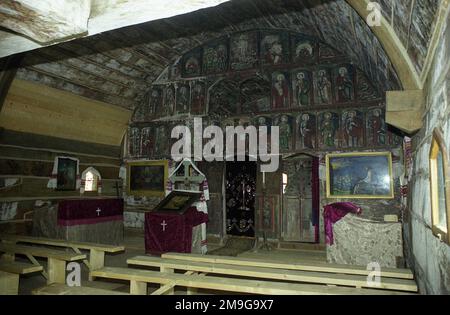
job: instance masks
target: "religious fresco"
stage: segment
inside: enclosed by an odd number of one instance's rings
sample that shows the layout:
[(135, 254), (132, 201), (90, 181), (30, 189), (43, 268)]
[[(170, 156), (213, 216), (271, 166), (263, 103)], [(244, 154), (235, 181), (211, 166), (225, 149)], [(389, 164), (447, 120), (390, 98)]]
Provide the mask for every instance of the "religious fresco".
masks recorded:
[(316, 62), (316, 44), (313, 40), (308, 38), (304, 36), (293, 34), (291, 37), (291, 50), (292, 62), (298, 64), (308, 63), (309, 64)]
[(148, 107), (145, 113), (146, 120), (147, 120), (151, 119), (160, 108), (161, 108), (163, 100), (163, 91), (160, 87), (156, 86), (153, 86), (149, 93), (148, 102)]
[(317, 135), (316, 115), (312, 113), (301, 113), (297, 118), (297, 134), (296, 149), (302, 150), (305, 149), (313, 149), (317, 148), (317, 144), (316, 133)]
[(210, 88), (209, 95), (209, 111), (219, 113), (226, 116), (237, 114), (238, 110), (239, 92), (237, 84), (235, 81), (225, 79), (217, 82)]
[(312, 80), (312, 76), (310, 72), (306, 70), (297, 70), (292, 73), (292, 80), (293, 102), (292, 101), (293, 107), (297, 107), (308, 106), (311, 104), (311, 97), (312, 93), (311, 93), (313, 85)]
[(380, 99), (379, 93), (377, 92), (365, 76), (361, 71), (357, 70), (356, 74), (357, 76), (357, 91), (358, 99), (362, 101), (375, 101), (379, 99)]
[(313, 76), (314, 88), (314, 98), (315, 104), (320, 105), (326, 105), (331, 104), (332, 100), (333, 100), (332, 91), (331, 74), (329, 68), (322, 68), (315, 71)]
[(168, 125), (164, 124), (161, 124), (155, 127), (156, 131), (155, 142), (155, 155), (158, 157), (168, 157), (169, 155), (169, 143), (170, 137), (168, 137), (168, 134), (170, 134), (170, 130)]
[(384, 112), (381, 108), (376, 108), (368, 111), (366, 117), (367, 143), (367, 145), (372, 146), (379, 146), (386, 145), (386, 138), (387, 128), (384, 117), (385, 117)]
[(204, 114), (206, 107), (206, 88), (205, 83), (200, 81), (197, 81), (193, 83), (192, 93), (191, 110), (190, 112), (193, 114)]
[[(129, 156), (158, 158), (170, 155), (170, 147), (175, 140), (169, 138), (171, 128), (177, 124), (188, 125), (193, 133), (193, 119), (175, 122), (171, 115), (184, 114), (203, 116), (203, 127), (213, 124), (221, 127), (254, 125), (268, 127), (268, 145), (270, 151), (270, 134), (272, 125), (280, 127), (280, 149), (283, 153), (307, 151), (327, 151), (339, 148), (350, 150), (377, 147), (395, 146), (402, 143), (397, 131), (389, 128), (384, 119), (385, 115), (383, 97), (364, 73), (339, 52), (309, 36), (296, 33), (258, 30), (250, 30), (215, 39), (189, 51), (179, 58), (160, 75), (161, 79), (151, 86), (146, 97), (136, 109), (132, 119), (139, 129), (129, 131)], [(271, 56), (271, 52), (278, 52), (280, 56)], [(158, 121), (162, 117), (166, 122)]]
[(154, 139), (154, 135), (155, 135), (154, 131), (152, 127), (146, 127), (141, 129), (141, 135), (140, 152), (140, 156), (149, 158), (153, 156), (154, 154), (154, 144), (155, 146)]
[(279, 127), (279, 148), (281, 152), (286, 152), (292, 150), (293, 148), (294, 128), (293, 128), (295, 120), (292, 116), (286, 115), (282, 115), (274, 118), (274, 125)]
[(289, 108), (290, 100), (289, 77), (287, 72), (274, 72), (272, 75), (272, 109), (278, 109)]
[(349, 65), (342, 65), (335, 69), (335, 87), (336, 91), (335, 93), (336, 97), (336, 101), (340, 103), (350, 102), (354, 100), (354, 92), (353, 71), (353, 67)]
[(217, 73), (226, 71), (228, 66), (228, 42), (224, 40), (211, 43), (204, 46), (203, 51), (202, 73), (205, 75)]
[(340, 54), (335, 50), (330, 47), (330, 46), (320, 43), (319, 44), (319, 59), (325, 60), (328, 59), (332, 59), (338, 56)]
[(364, 143), (364, 118), (363, 113), (357, 110), (353, 110), (344, 111), (342, 114), (342, 128), (344, 139), (343, 146), (351, 148), (355, 148), (362, 147)]
[(174, 113), (176, 98), (175, 89), (174, 85), (170, 84), (166, 86), (164, 94), (164, 104), (162, 108), (162, 111), (160, 112), (161, 116), (169, 116), (173, 114)]
[(141, 134), (140, 133), (140, 129), (135, 127), (130, 127), (128, 130), (128, 137), (129, 135), (128, 144), (128, 151), (130, 156), (136, 157), (140, 155), (140, 138)]
[(177, 88), (176, 101), (176, 112), (177, 114), (184, 113), (188, 113), (190, 108), (190, 85), (187, 83), (183, 84), (179, 84)]
[(261, 60), (264, 65), (280, 65), (288, 63), (289, 59), (289, 42), (288, 35), (285, 33), (266, 32), (266, 33), (261, 34), (260, 48)]
[(327, 149), (334, 148), (339, 146), (339, 140), (340, 126), (339, 115), (334, 112), (327, 112), (320, 113), (318, 121), (318, 139), (319, 147), (323, 149)]
[(270, 110), (270, 97), (271, 85), (270, 80), (265, 77), (259, 76), (241, 82), (239, 90), (240, 90), (240, 95), (241, 109), (242, 113), (251, 113), (262, 112)]
[(200, 76), (201, 74), (201, 60), (202, 50), (199, 48), (191, 51), (183, 56), (182, 61), (182, 67), (181, 72), (183, 77), (191, 77)]
[(258, 32), (243, 32), (231, 36), (230, 45), (230, 66), (231, 70), (244, 70), (254, 68), (258, 65)]

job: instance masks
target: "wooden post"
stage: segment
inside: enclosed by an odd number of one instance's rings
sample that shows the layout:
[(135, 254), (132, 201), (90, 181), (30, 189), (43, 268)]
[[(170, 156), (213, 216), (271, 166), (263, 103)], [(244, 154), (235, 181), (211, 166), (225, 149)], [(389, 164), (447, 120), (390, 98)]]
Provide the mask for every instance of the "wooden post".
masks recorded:
[(0, 271), (0, 295), (18, 295), (19, 281), (19, 274), (16, 274)]
[(65, 261), (53, 258), (48, 258), (48, 265), (47, 269), (48, 277), (47, 284), (57, 283), (61, 284), (65, 284), (66, 280), (65, 275), (66, 262)]
[[(106, 252), (94, 249), (91, 249), (90, 252), (90, 258), (89, 256), (90, 264), (90, 271), (92, 271), (100, 269), (104, 267), (105, 253)], [(92, 277), (90, 274), (89, 277), (89, 281), (91, 281), (95, 280), (95, 277)]]
[(131, 280), (130, 283), (130, 294), (135, 295), (147, 295), (147, 283), (134, 280)]
[[(165, 267), (163, 266), (160, 267), (160, 272), (165, 273), (174, 273), (174, 269)], [(173, 295), (174, 293), (174, 287), (173, 287), (165, 292), (167, 293), (165, 294), (169, 295)], [(160, 288), (164, 287), (164, 285), (160, 285)]]

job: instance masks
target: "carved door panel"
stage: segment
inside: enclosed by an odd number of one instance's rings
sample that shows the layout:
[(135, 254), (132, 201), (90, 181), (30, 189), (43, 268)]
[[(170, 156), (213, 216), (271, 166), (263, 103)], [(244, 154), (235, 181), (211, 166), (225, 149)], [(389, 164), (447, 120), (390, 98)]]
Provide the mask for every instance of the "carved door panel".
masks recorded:
[(306, 242), (315, 242), (315, 228), (313, 225), (312, 188), (312, 159), (300, 159), (295, 161), (285, 162), (283, 171), (285, 178), (283, 200), (283, 240), (287, 241)]
[(256, 162), (226, 162), (226, 218), (227, 234), (237, 236), (255, 237), (255, 206), (256, 184), (256, 175), (257, 167)]

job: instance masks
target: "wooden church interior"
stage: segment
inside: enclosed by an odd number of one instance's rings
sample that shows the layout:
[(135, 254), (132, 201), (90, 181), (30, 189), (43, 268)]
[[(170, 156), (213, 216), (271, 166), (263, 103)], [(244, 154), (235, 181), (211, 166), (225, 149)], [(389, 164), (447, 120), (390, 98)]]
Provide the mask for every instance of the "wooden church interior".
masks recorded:
[[(345, 295), (450, 294), (450, 29), (448, 0), (378, 0), (381, 15), (374, 15), (367, 0), (237, 0), (162, 1), (126, 0), (37, 1), (12, 0), (0, 2), (0, 294), (72, 295), (259, 294), (340, 294)], [(280, 166), (276, 172), (261, 172), (261, 162), (253, 160), (250, 153), (243, 161), (196, 161), (193, 156), (176, 163), (171, 155), (173, 127), (184, 125), (193, 132), (197, 119), (204, 130), (208, 126), (240, 126), (279, 127)], [(381, 281), (369, 281), (370, 275), (379, 269)], [(82, 277), (77, 284), (77, 269)]]

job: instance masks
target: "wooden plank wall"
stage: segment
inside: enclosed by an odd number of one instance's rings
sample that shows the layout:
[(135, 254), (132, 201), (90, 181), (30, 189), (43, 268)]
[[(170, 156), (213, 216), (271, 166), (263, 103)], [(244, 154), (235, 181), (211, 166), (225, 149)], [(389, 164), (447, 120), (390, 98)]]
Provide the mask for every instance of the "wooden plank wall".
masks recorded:
[[(65, 140), (65, 146), (69, 145), (77, 152), (71, 151), (58, 145), (58, 139), (31, 134), (3, 130), (0, 134), (0, 215), (15, 205), (12, 204), (17, 202), (17, 210), (14, 220), (23, 219), (24, 214), (34, 209), (36, 200), (56, 202), (61, 199), (76, 198), (81, 198), (79, 191), (57, 191), (46, 187), (51, 175), (55, 156), (62, 156), (77, 157), (80, 161), (80, 174), (87, 168), (91, 166), (97, 169), (102, 176), (103, 187), (101, 197), (116, 197), (118, 187), (120, 188), (121, 182), (118, 178), (121, 163), (120, 148), (90, 143), (82, 143), (77, 141)], [(8, 179), (17, 179), (17, 184), (10, 187), (3, 187)], [(32, 147), (31, 143), (45, 143), (49, 144), (44, 147)], [(89, 195), (85, 194), (82, 198), (95, 198), (99, 196), (96, 192)], [(16, 144), (9, 143), (10, 138), (23, 139)], [(0, 220), (0, 232), (6, 228)], [(97, 154), (89, 153), (96, 150)]]
[[(0, 114), (0, 232), (22, 232), (30, 227), (30, 223), (24, 224), (24, 215), (36, 208), (36, 200), (55, 203), (62, 199), (110, 197), (117, 197), (122, 182), (118, 177), (122, 162), (120, 137), (124, 134), (130, 112), (112, 105), (108, 107), (104, 104), (80, 98), (78, 103), (76, 94), (68, 98), (59, 91), (45, 88), (37, 93), (29, 93), (31, 87), (27, 83), (19, 84), (28, 88), (20, 92), (19, 88), (13, 84), (7, 96)], [(102, 177), (102, 194), (91, 193), (80, 196), (80, 191), (57, 191), (46, 187), (52, 172), (54, 160), (56, 156), (68, 156), (78, 158), (80, 162), (80, 175), (87, 168), (92, 166), (98, 170)], [(17, 96), (24, 99), (16, 115), (15, 109)], [(23, 119), (22, 110), (26, 110), (29, 114), (27, 119)], [(51, 118), (55, 114), (56, 121), (53, 125)], [(15, 182), (11, 187), (6, 182)], [(45, 116), (43, 109), (50, 114)], [(66, 131), (65, 125), (70, 126)], [(37, 87), (32, 86), (34, 92)]]

